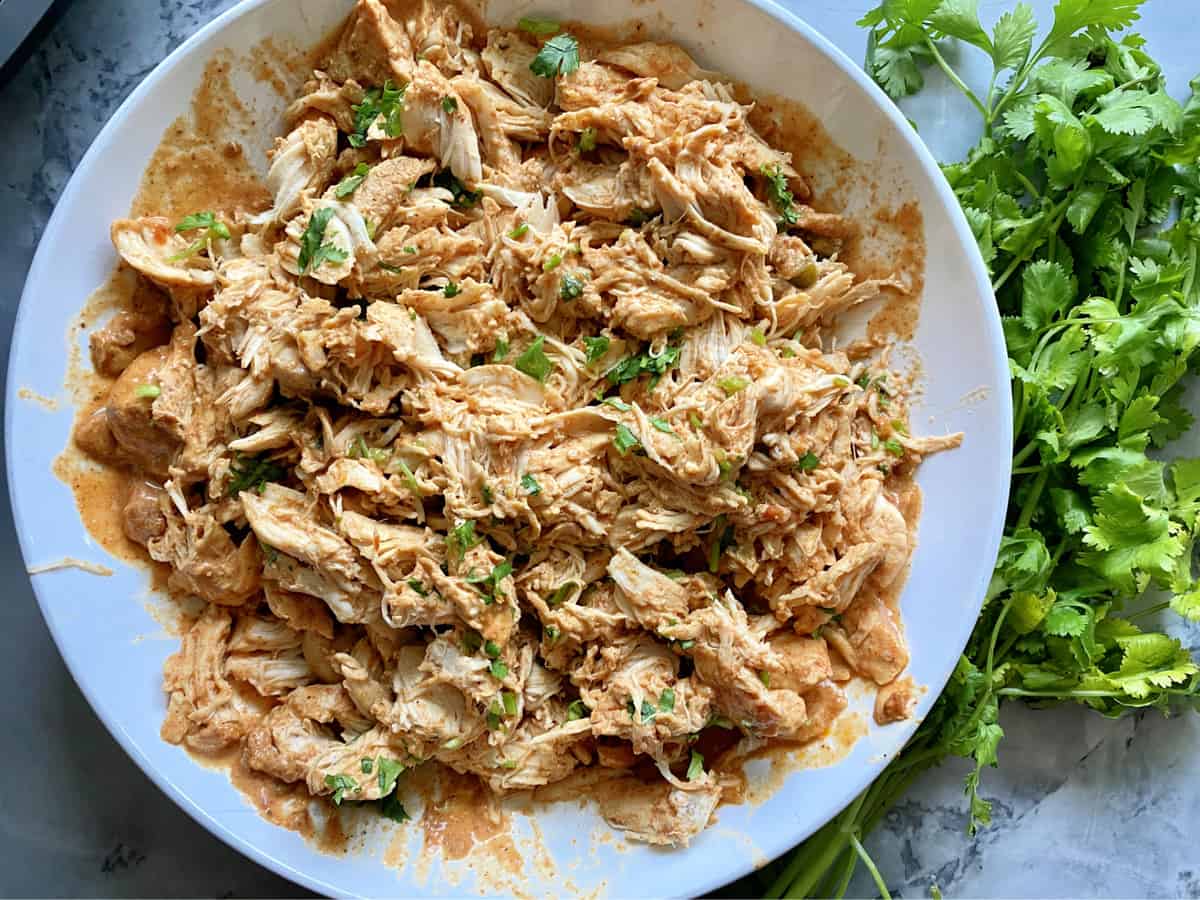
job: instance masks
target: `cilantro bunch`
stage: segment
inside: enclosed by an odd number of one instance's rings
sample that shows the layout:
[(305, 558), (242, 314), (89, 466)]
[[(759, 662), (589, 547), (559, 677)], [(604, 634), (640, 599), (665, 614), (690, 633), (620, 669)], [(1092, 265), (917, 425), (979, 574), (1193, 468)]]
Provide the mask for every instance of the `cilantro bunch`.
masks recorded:
[[(859, 21), (869, 30), (867, 68), (894, 99), (921, 90), (926, 68), (936, 65), (980, 113), (984, 133), (964, 161), (943, 166), (990, 270), (1008, 347), (1014, 404), (1014, 468), (1008, 522), (980, 620), (943, 694), (901, 755), (845, 810), (787, 858), (764, 870), (767, 897), (841, 896), (861, 861), (885, 897), (887, 887), (861, 841), (920, 773), (951, 755), (975, 761), (966, 782), (969, 830), (989, 821), (990, 804), (978, 794), (982, 770), (997, 764), (999, 702), (1015, 698), (1040, 705), (1076, 701), (1110, 717), (1143, 707), (1198, 706), (1200, 667), (1175, 637), (1149, 628), (1146, 617), (1168, 608), (1191, 620), (1200, 619), (1200, 591), (1192, 562), (1200, 503), (1200, 459), (1170, 459), (1170, 445), (1193, 424), (1182, 400), (1191, 373), (1200, 367), (1200, 285), (1195, 274), (1200, 240), (1200, 77), (1185, 105), (1171, 98), (1160, 69), (1135, 34), (1118, 34), (1137, 20), (1141, 0), (1059, 0), (1050, 29), (1040, 41), (1031, 8), (1019, 3), (986, 32), (977, 16), (977, 0), (887, 0)], [(952, 67), (943, 51), (950, 38), (973, 46), (990, 56), (993, 72), (986, 90), (974, 91)]]

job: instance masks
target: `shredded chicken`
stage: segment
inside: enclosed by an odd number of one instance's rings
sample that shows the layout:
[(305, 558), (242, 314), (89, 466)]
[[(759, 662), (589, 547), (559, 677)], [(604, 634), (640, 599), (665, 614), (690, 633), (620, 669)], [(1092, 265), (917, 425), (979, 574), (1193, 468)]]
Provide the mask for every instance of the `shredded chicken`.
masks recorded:
[[(171, 570), (170, 589), (201, 601), (202, 613), (166, 666), (167, 740), (210, 752), (240, 743), (247, 766), (340, 802), (388, 795), (398, 768), (436, 759), (501, 794), (559, 781), (588, 766), (660, 772), (643, 796), (608, 805), (611, 824), (651, 843), (684, 844), (709, 824), (722, 794), (716, 765), (769, 741), (819, 738), (846, 705), (842, 685), (855, 675), (880, 685), (879, 722), (908, 717), (914, 703), (896, 597), (913, 550), (912, 473), (924, 455), (956, 446), (960, 436), (910, 437), (907, 376), (893, 369), (882, 340), (838, 346), (830, 331), (841, 313), (903, 284), (859, 279), (832, 251), (856, 223), (803, 205), (810, 192), (786, 153), (758, 135), (732, 88), (672, 44), (579, 45), (580, 64), (548, 79), (535, 73), (541, 38), (506, 30), (478, 34), (449, 7), (426, 2), (405, 18), (377, 0), (362, 0), (289, 115), (293, 130), (276, 140), (266, 179), (274, 204), (252, 217), (236, 208), (202, 211), (180, 225), (157, 216), (112, 224), (118, 254), (164, 297), (160, 314), (125, 315), (92, 340), (97, 368), (115, 379), (100, 411), (81, 421), (75, 440), (101, 461), (133, 474), (123, 511), (125, 534)], [(709, 731), (741, 732), (733, 750), (706, 760), (695, 748)]]

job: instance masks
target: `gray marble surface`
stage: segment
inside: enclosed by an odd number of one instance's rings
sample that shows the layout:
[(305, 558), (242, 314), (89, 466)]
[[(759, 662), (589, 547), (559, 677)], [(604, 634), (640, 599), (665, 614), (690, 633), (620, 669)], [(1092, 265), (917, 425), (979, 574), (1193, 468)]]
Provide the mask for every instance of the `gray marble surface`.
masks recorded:
[[(1076, 709), (1037, 711), (1006, 707), (1000, 769), (987, 775), (985, 791), (995, 802), (994, 825), (971, 838), (964, 833), (962, 769), (951, 765), (925, 776), (867, 843), (894, 894), (924, 897), (935, 882), (945, 896), (1003, 897), (1200, 897), (1200, 857), (1194, 834), (1200, 817), (1200, 716), (1165, 719), (1154, 713), (1111, 723)], [(5, 484), (0, 488), (0, 684), (0, 717), (6, 724), (0, 791), (0, 894), (94, 896), (288, 896), (299, 891), (225, 847), (163, 797), (111, 740), (70, 679), (42, 623), (17, 549)], [(191, 32), (233, 3), (229, 0), (57, 0), (50, 16), (0, 78), (0, 341), (0, 371), (6, 371), (9, 342), (20, 291), (39, 236), (74, 167), (103, 123), (138, 82)], [(1183, 88), (1195, 64), (1196, 0), (1150, 0), (1141, 29), (1177, 86)], [(864, 37), (852, 22), (870, 3), (784, 0), (858, 59)], [(936, 94), (909, 111), (919, 121), (955, 101)], [(931, 134), (936, 153), (960, 152), (961, 135)], [(1052, 0), (1034, 0), (1040, 20), (1047, 21)], [(984, 0), (984, 17), (1009, 4)], [(872, 895), (873, 886), (858, 879), (853, 892)]]

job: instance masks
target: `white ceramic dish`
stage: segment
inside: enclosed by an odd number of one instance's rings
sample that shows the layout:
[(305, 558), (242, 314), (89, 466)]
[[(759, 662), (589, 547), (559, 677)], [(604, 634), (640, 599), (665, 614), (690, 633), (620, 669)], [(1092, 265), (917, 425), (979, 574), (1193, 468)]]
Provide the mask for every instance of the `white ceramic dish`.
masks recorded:
[[(311, 889), (331, 894), (418, 895), (521, 889), (535, 895), (604, 890), (616, 896), (701, 894), (780, 854), (818, 828), (881, 771), (926, 713), (951, 671), (977, 616), (1000, 537), (1007, 501), (1011, 438), (1006, 353), (988, 282), (969, 230), (933, 160), (905, 120), (855, 65), (802, 21), (766, 0), (615, 0), (606, 4), (561, 0), (534, 7), (520, 0), (490, 2), (487, 18), (503, 24), (531, 11), (606, 25), (644, 18), (656, 36), (670, 37), (692, 50), (702, 65), (806, 104), (843, 148), (888, 176), (884, 182), (915, 198), (921, 209), (929, 251), (921, 319), (915, 342), (927, 378), (913, 426), (925, 434), (964, 429), (968, 436), (961, 450), (932, 457), (919, 470), (925, 500), (916, 555), (902, 601), (915, 681), (928, 687), (913, 721), (871, 731), (833, 767), (795, 771), (769, 799), (757, 806), (722, 807), (718, 822), (684, 851), (666, 852), (594, 841), (605, 829), (595, 814), (564, 803), (539, 812), (535, 819), (556, 871), (526, 862), (510, 884), (476, 877), (466, 863), (409, 865), (398, 872), (370, 849), (343, 857), (322, 855), (298, 837), (259, 818), (221, 773), (207, 770), (158, 737), (165, 704), (160, 686), (162, 662), (174, 649), (145, 609), (146, 575), (106, 556), (80, 524), (70, 492), (50, 471), (51, 460), (68, 441), (72, 410), (51, 411), (17, 396), (23, 387), (45, 396), (63, 395), (67, 328), (89, 294), (106, 278), (114, 263), (107, 222), (126, 213), (148, 158), (167, 125), (186, 108), (208, 58), (222, 48), (242, 55), (268, 35), (310, 46), (345, 15), (352, 0), (248, 0), (211, 23), (172, 54), (131, 95), (94, 142), (67, 187), (44, 233), (22, 297), (14, 335), (8, 383), (6, 430), (11, 498), (27, 566), (73, 557), (105, 564), (116, 571), (110, 579), (68, 569), (32, 578), (42, 611), (69, 668), (99, 716), (138, 765), (188, 813), (238, 850)], [(266, 123), (278, 118), (282, 103), (248, 78), (242, 84)], [(514, 816), (518, 850), (532, 854), (531, 820)], [(409, 841), (419, 855), (418, 828)]]

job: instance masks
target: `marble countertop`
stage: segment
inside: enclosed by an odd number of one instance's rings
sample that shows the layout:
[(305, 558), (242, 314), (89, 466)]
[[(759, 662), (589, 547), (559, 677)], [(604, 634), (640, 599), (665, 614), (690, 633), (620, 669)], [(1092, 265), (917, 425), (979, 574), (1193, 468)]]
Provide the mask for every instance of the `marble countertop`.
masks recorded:
[[(966, 769), (952, 764), (924, 776), (867, 843), (894, 895), (925, 896), (935, 882), (945, 896), (1000, 897), (1200, 897), (1200, 858), (1192, 831), (1200, 813), (1200, 716), (1166, 719), (1155, 712), (1112, 722), (1073, 708), (1035, 711), (1009, 705), (1002, 715), (1001, 769), (986, 773), (984, 792), (994, 800), (994, 825), (971, 838), (964, 831), (962, 780)], [(299, 889), (230, 850), (175, 807), (126, 757), (91, 712), (63, 665), (38, 612), (16, 544), (4, 477), (0, 471), (0, 684), (0, 715), (8, 728), (0, 786), (0, 865), (4, 894), (14, 896), (293, 896)], [(0, 76), (0, 122), (7, 123), (0, 154), (0, 371), (4, 371), (20, 291), (39, 236), (74, 167), (103, 123), (143, 77), (188, 35), (234, 2), (230, 0), (61, 0)], [(1150, 0), (1140, 27), (1154, 56), (1165, 61), (1172, 85), (1181, 90), (1194, 72), (1195, 0)], [(852, 21), (871, 4), (865, 0), (783, 0), (858, 59), (865, 39)], [(954, 100), (936, 93), (909, 112), (915, 117)], [(983, 0), (983, 16), (992, 19), (1008, 0)], [(934, 150), (946, 155), (962, 151), (939, 134)], [(1039, 20), (1048, 21), (1053, 0), (1034, 0)], [(860, 879), (851, 893), (873, 894), (873, 886)]]

